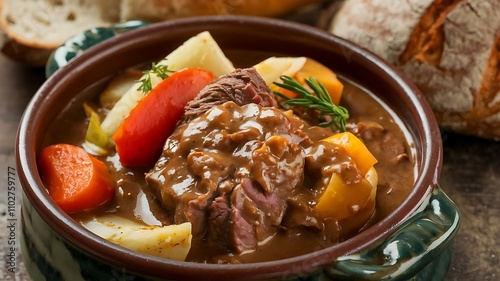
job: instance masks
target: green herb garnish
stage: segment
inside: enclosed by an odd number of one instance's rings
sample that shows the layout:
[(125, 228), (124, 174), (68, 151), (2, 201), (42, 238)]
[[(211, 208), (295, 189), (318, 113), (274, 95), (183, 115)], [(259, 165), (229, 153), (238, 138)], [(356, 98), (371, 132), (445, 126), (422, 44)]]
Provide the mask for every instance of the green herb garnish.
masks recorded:
[(277, 95), (284, 99), (286, 104), (293, 106), (297, 106), (319, 110), (322, 117), (326, 115), (331, 117), (330, 121), (321, 122), (318, 126), (325, 127), (333, 126), (342, 132), (346, 132), (346, 124), (349, 114), (346, 108), (342, 106), (338, 106), (334, 104), (329, 93), (321, 82), (316, 80), (312, 76), (304, 80), (311, 89), (314, 92), (312, 93), (292, 77), (283, 74), (280, 78), (282, 79), (283, 83), (274, 82), (275, 85), (291, 91), (299, 95), (301, 97), (294, 98), (290, 98), (278, 92), (273, 92)]
[(162, 79), (163, 79), (167, 78), (169, 73), (173, 73), (174, 71), (167, 69), (169, 68), (165, 65), (159, 65), (154, 62), (153, 62), (150, 70), (143, 71), (144, 77), (138, 81), (141, 83), (141, 84), (137, 90), (144, 92), (142, 93), (147, 93), (152, 90), (151, 75), (152, 74), (154, 74)]

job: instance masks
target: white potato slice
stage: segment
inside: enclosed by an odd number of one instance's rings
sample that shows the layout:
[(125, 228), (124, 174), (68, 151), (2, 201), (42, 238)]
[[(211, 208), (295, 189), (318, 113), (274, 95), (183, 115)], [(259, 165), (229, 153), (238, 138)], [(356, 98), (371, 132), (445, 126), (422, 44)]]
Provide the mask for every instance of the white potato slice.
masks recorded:
[(164, 258), (183, 261), (186, 257), (191, 247), (192, 234), (191, 231), (191, 223), (187, 222), (179, 225), (159, 226), (147, 226), (113, 215), (106, 215), (88, 221), (82, 222), (83, 226), (99, 236), (111, 242), (132, 250), (143, 253)]
[(105, 89), (100, 95), (99, 100), (101, 106), (110, 108), (137, 82), (140, 78), (141, 80), (142, 72), (135, 69), (127, 69), (120, 74), (112, 79)]
[(168, 65), (169, 69), (176, 71), (188, 67), (198, 67), (208, 71), (211, 71), (214, 75), (216, 77), (233, 72), (235, 69), (232, 63), (225, 55), (217, 43), (208, 31), (205, 31), (195, 36), (190, 38), (179, 47), (168, 55), (159, 63), (162, 64)]
[(267, 85), (271, 85), (273, 82), (278, 81), (281, 75), (285, 75), (293, 77), (304, 65), (307, 59), (306, 57), (269, 57), (269, 58), (255, 65), (254, 67), (258, 73), (262, 76)]

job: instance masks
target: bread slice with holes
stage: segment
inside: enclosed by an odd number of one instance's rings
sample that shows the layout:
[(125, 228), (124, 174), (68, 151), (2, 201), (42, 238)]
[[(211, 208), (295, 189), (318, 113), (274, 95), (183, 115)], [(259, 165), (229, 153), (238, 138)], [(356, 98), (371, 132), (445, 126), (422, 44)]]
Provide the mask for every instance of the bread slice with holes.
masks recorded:
[(448, 130), (496, 140), (500, 139), (500, 0), (409, 0), (405, 1), (395, 0), (346, 0), (339, 2), (329, 27), (332, 33), (353, 41), (373, 51), (398, 66), (419, 88), (424, 94), (432, 107), (441, 126)]
[(42, 1), (24, 0), (0, 0), (0, 27), (4, 33), (2, 52), (21, 61), (34, 65), (44, 65), (51, 51), (71, 36), (81, 31), (98, 26), (107, 26), (119, 20), (119, 0), (46, 0)]

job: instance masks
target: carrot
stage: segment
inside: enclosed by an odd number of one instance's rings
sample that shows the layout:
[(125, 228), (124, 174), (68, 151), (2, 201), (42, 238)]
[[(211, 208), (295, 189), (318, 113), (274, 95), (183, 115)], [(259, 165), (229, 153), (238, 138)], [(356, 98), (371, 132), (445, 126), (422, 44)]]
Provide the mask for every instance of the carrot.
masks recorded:
[(113, 197), (114, 191), (114, 186), (108, 169), (104, 163), (87, 153), (83, 148), (68, 144), (56, 144), (45, 147), (41, 152), (38, 159), (39, 170), (43, 181), (50, 195), (57, 205), (64, 211), (68, 213), (73, 213), (91, 209), (107, 202)]
[(201, 89), (213, 81), (214, 77), (212, 73), (198, 68), (187, 68), (174, 73), (154, 87), (134, 108), (121, 124), (112, 137), (121, 163), (126, 166), (143, 166), (153, 164), (158, 158), (161, 153), (161, 150), (168, 136), (172, 133), (183, 114), (185, 105), (197, 95)]

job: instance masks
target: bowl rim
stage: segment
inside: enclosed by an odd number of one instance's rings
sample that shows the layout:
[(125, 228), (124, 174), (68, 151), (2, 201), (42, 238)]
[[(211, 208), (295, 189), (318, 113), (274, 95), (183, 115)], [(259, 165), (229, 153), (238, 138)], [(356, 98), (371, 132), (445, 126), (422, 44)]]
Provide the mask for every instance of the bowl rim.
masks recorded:
[[(53, 74), (40, 88), (27, 106), (20, 123), (16, 139), (16, 156), (19, 178), (25, 194), (37, 212), (50, 227), (70, 244), (82, 251), (113, 266), (122, 267), (126, 265), (127, 269), (139, 274), (157, 277), (180, 278), (196, 278), (196, 276), (209, 276), (219, 280), (232, 280), (244, 277), (251, 273), (258, 278), (281, 277), (285, 275), (302, 274), (325, 268), (340, 256), (348, 255), (365, 249), (387, 237), (419, 207), (437, 184), (442, 164), (442, 148), (440, 131), (431, 109), (425, 98), (411, 81), (394, 66), (378, 56), (365, 49), (316, 27), (281, 19), (246, 16), (204, 16), (200, 17), (177, 19), (149, 25), (122, 34), (92, 47)], [(45, 191), (38, 173), (29, 171), (37, 171), (36, 160), (37, 140), (30, 135), (34, 130), (34, 121), (37, 117), (37, 109), (50, 94), (53, 87), (58, 87), (66, 75), (90, 65), (87, 61), (91, 56), (95, 61), (110, 54), (116, 49), (145, 39), (150, 34), (158, 30), (181, 26), (202, 25), (208, 22), (212, 25), (225, 25), (230, 24), (247, 25), (256, 28), (264, 28), (269, 25), (283, 29), (288, 29), (303, 33), (309, 36), (336, 44), (362, 57), (365, 62), (381, 71), (388, 77), (392, 77), (394, 84), (406, 92), (421, 120), (424, 133), (422, 142), (426, 145), (420, 169), (421, 176), (417, 177), (412, 192), (393, 213), (365, 231), (339, 244), (301, 256), (280, 260), (256, 263), (221, 265), (169, 260), (150, 256), (129, 250), (102, 239), (84, 228), (56, 206)], [(398, 219), (395, 213), (408, 214)]]

